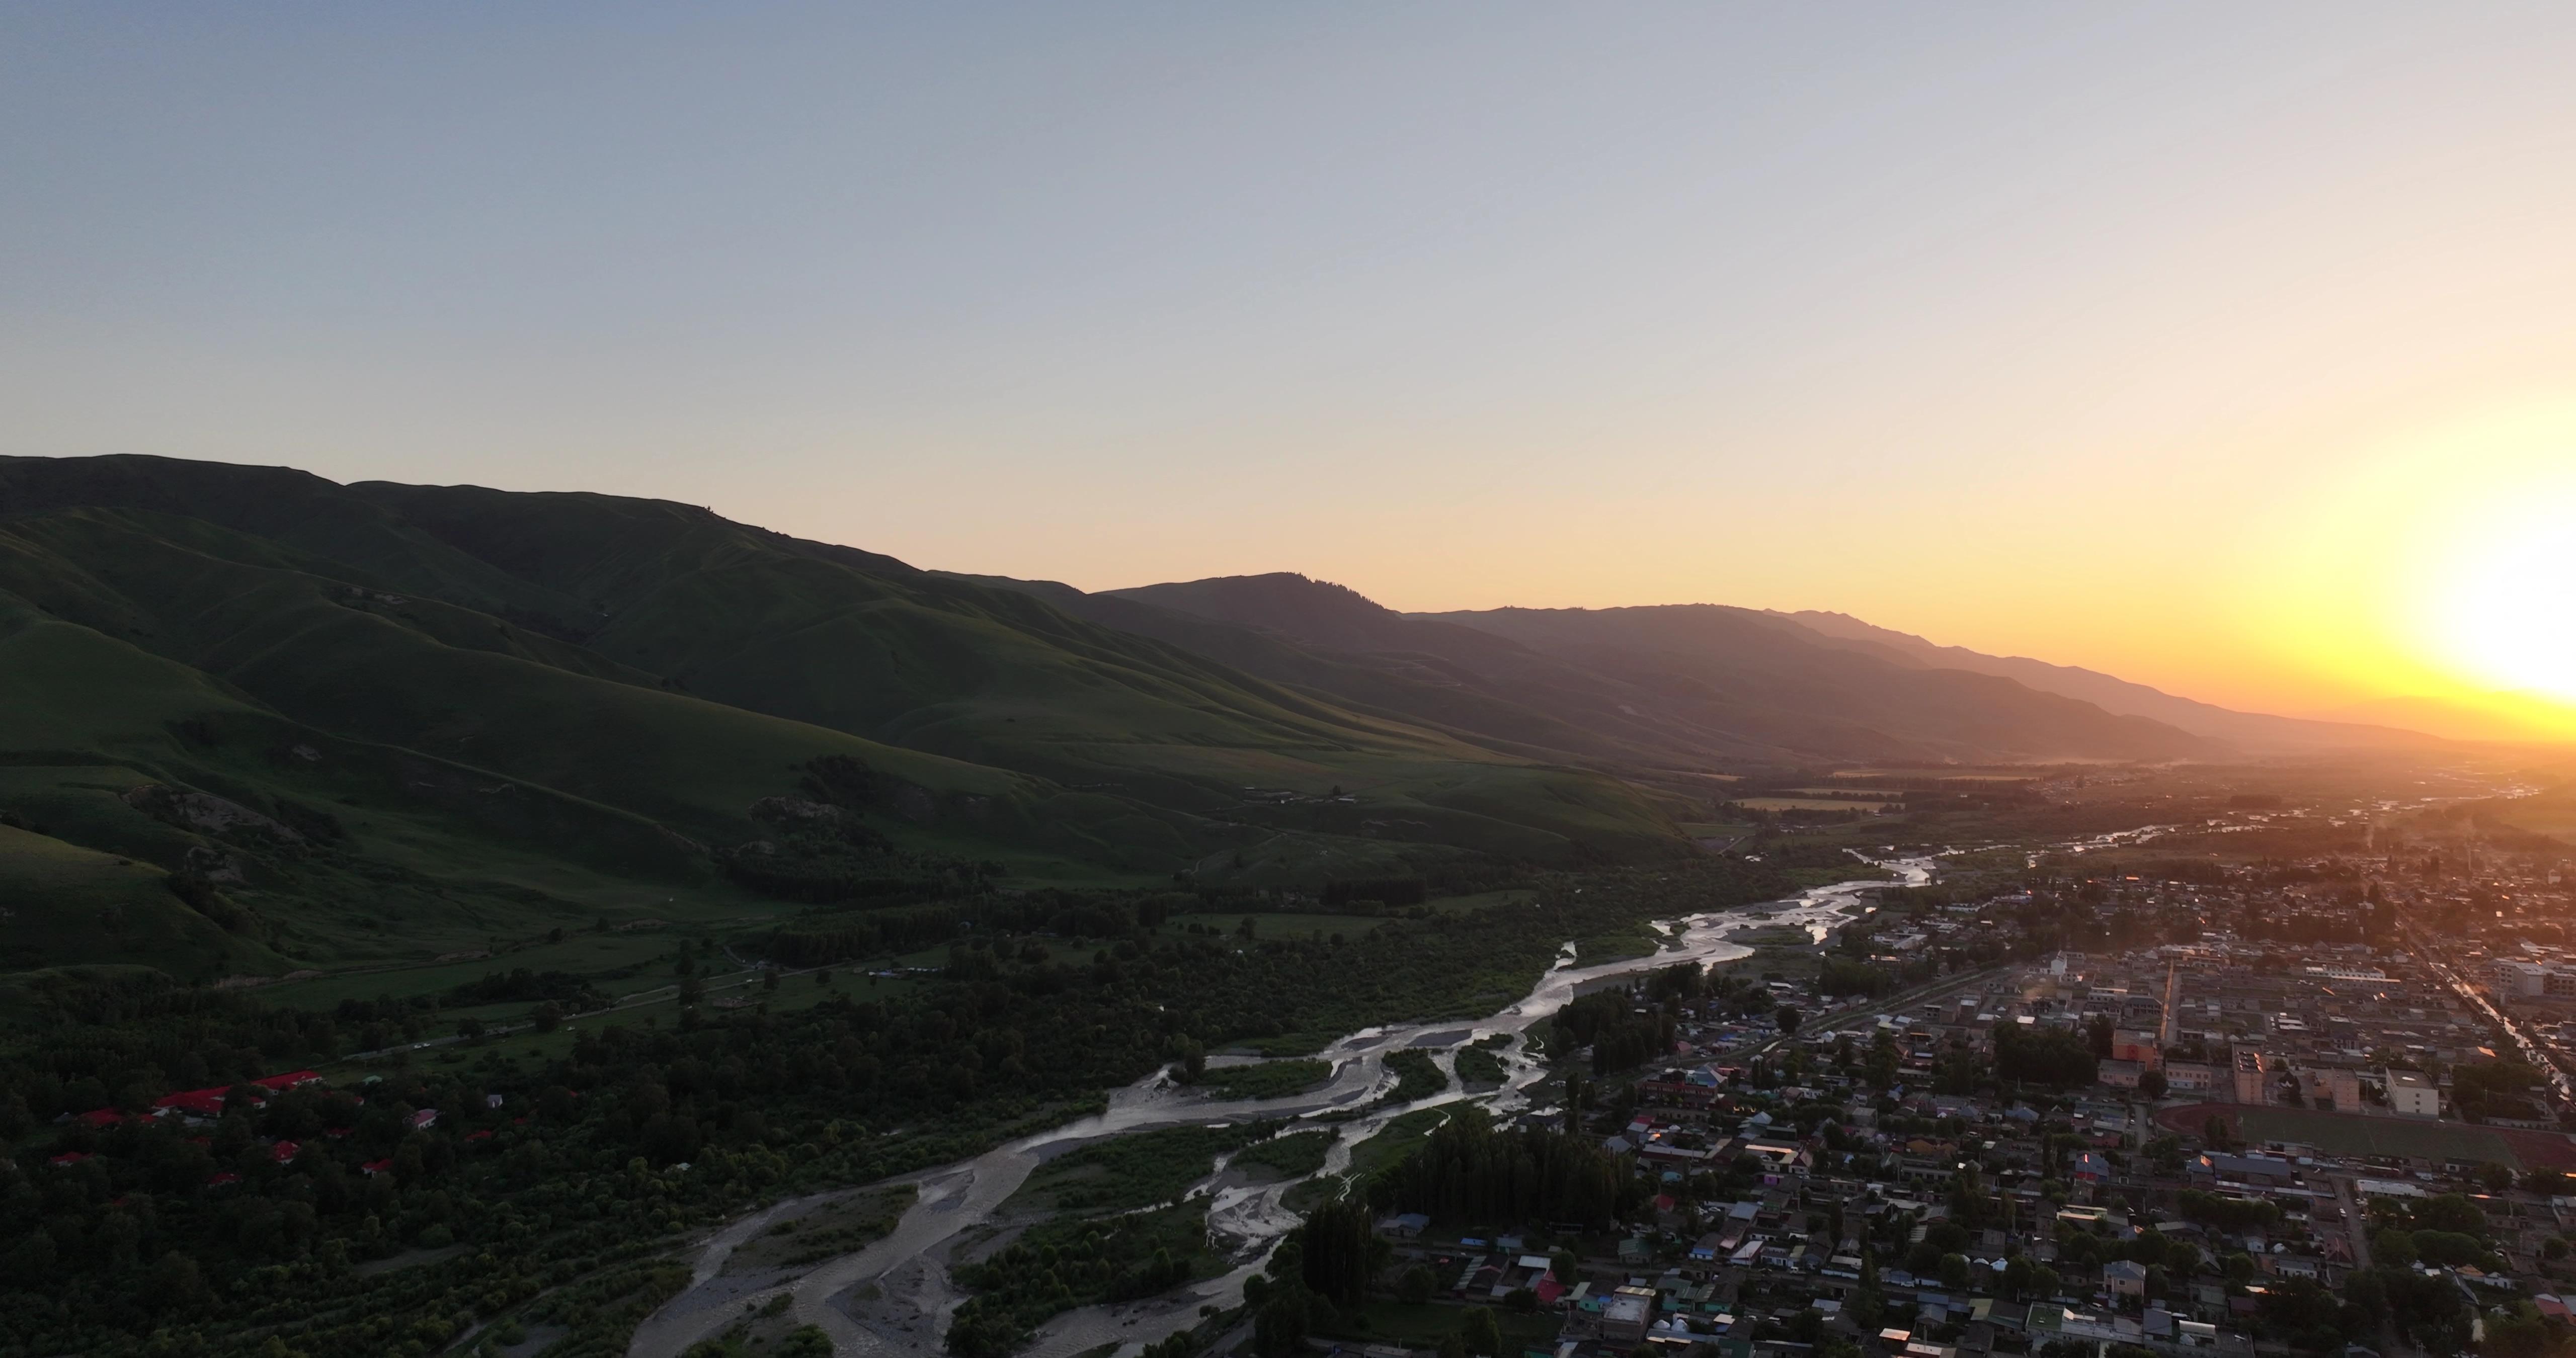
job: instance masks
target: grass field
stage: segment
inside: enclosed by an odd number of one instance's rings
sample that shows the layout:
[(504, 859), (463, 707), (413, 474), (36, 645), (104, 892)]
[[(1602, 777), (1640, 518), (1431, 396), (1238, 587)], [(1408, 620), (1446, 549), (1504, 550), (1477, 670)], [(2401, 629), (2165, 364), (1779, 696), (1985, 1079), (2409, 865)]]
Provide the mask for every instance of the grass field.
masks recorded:
[(1320, 1060), (1292, 1059), (1233, 1066), (1212, 1067), (1204, 1072), (1198, 1086), (1227, 1099), (1265, 1099), (1294, 1094), (1321, 1084), (1332, 1075), (1332, 1065)]
[(2450, 1122), (2431, 1122), (2286, 1108), (2227, 1105), (2194, 1105), (2189, 1108), (2165, 1110), (2157, 1116), (2165, 1126), (2197, 1132), (2212, 1113), (2232, 1118), (2239, 1137), (2250, 1143), (2277, 1141), (2304, 1144), (2335, 1156), (2381, 1156), (2497, 1163), (2519, 1170), (2527, 1166), (2507, 1130)]
[(1347, 1183), (1364, 1182), (1383, 1168), (1412, 1153), (1456, 1110), (1449, 1106), (1419, 1109), (1392, 1119), (1376, 1133), (1354, 1145), (1349, 1169), (1340, 1175), (1319, 1177), (1293, 1187), (1284, 1199), (1284, 1206), (1301, 1213), (1339, 1193)]
[(1193, 923), (1224, 935), (1234, 935), (1245, 919), (1252, 920), (1255, 938), (1300, 939), (1317, 935), (1359, 937), (1372, 932), (1385, 921), (1369, 916), (1315, 913), (1217, 913), (1175, 915), (1166, 922), (1165, 929), (1185, 931)]
[(1252, 1145), (1237, 1153), (1230, 1162), (1231, 1166), (1247, 1169), (1266, 1169), (1285, 1179), (1312, 1173), (1321, 1168), (1335, 1136), (1331, 1132), (1317, 1130), (1294, 1132)]
[[(719, 851), (769, 834), (753, 805), (806, 792), (801, 772), (820, 756), (853, 760), (870, 775), (845, 809), (907, 852), (972, 861), (1013, 883), (1144, 885), (1194, 866), (1205, 881), (1311, 889), (1325, 878), (1420, 876), (1479, 853), (1555, 865), (1681, 848), (1665, 811), (1626, 783), (1347, 709), (1055, 611), (1024, 592), (939, 579), (648, 502), (278, 482), (259, 471), (203, 465), (158, 467), (148, 494), (109, 468), (40, 469), (61, 505), (0, 524), (0, 811), (104, 865), (49, 845), (14, 846), (0, 893), (18, 912), (0, 946), (0, 971), (87, 962), (148, 962), (189, 978), (424, 963), (439, 955), (653, 917), (710, 925), (783, 910), (724, 874)], [(195, 861), (251, 919), (209, 930), (152, 895), (153, 876)], [(1261, 920), (1258, 929), (1366, 933), (1373, 919)], [(1201, 811), (1250, 787), (1298, 794), (1248, 800), (1218, 820)], [(507, 569), (474, 554), (509, 544)]]
[(1750, 810), (1769, 811), (1826, 811), (1849, 810), (1874, 812), (1892, 803), (1880, 801), (1852, 800), (1829, 798), (1784, 797), (1751, 797), (1736, 800), (1735, 804)]
[(1097, 1142), (1074, 1150), (1041, 1165), (1014, 1197), (1015, 1206), (1089, 1212), (1138, 1210), (1177, 1200), (1194, 1184), (1209, 1174), (1218, 1155), (1240, 1146), (1255, 1133), (1248, 1126), (1175, 1127)]

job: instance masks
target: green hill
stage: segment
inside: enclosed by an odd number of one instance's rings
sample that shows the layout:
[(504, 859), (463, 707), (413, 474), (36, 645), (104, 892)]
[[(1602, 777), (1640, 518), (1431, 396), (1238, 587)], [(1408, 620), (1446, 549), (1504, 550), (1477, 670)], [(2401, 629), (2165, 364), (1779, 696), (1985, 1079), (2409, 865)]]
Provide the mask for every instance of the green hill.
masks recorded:
[[(25, 841), (4, 845), (15, 874), (94, 885), (36, 893), (53, 919), (7, 965), (140, 960), (199, 970), (402, 956), (607, 919), (746, 916), (974, 891), (994, 882), (1169, 879), (1313, 886), (1328, 878), (1507, 860), (1558, 864), (1673, 852), (1680, 841), (1663, 813), (1627, 784), (1285, 688), (1161, 641), (1080, 620), (1025, 592), (930, 575), (866, 552), (792, 539), (660, 501), (329, 482), (291, 471), (136, 458), (0, 460), (0, 807)], [(96, 924), (114, 898), (123, 932)]]

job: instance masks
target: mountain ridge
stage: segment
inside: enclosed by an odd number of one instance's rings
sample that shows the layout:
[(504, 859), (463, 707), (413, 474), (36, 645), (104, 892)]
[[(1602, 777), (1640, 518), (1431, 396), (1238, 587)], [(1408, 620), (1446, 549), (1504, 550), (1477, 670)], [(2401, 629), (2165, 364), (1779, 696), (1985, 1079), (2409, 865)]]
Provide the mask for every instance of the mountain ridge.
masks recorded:
[(2196, 734), (2234, 741), (2252, 753), (2304, 751), (2356, 746), (2421, 748), (2444, 744), (2445, 737), (2403, 728), (2367, 723), (2245, 712), (2177, 695), (2098, 671), (2016, 656), (1995, 656), (1879, 626), (1840, 612), (1808, 610), (1774, 614), (1832, 639), (1871, 643), (1930, 665), (2000, 675), (2034, 688), (2082, 699), (2115, 713), (2148, 717)]

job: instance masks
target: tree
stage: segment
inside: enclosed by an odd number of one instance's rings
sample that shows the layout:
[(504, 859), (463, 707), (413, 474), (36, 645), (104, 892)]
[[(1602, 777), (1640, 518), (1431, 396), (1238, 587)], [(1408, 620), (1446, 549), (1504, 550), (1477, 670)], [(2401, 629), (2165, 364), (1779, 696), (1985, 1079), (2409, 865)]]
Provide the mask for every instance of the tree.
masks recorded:
[(2168, 1079), (2162, 1071), (2150, 1070), (2141, 1075), (2139, 1086), (2140, 1093), (2151, 1100), (2162, 1099), (2166, 1094), (2169, 1087)]
[(1971, 1282), (1970, 1262), (1963, 1253), (1949, 1253), (1941, 1256), (1938, 1262), (1938, 1273), (1944, 1286), (1956, 1290), (1966, 1289)]
[(151, 1272), (146, 1294), (154, 1306), (170, 1315), (189, 1315), (201, 1310), (212, 1297), (197, 1262), (185, 1254), (173, 1251), (163, 1255)]
[(1474, 1354), (1494, 1356), (1502, 1352), (1502, 1341), (1499, 1329), (1490, 1310), (1482, 1307), (1469, 1310), (1461, 1329), (1461, 1337), (1468, 1349)]
[(1774, 1015), (1776, 1023), (1783, 1034), (1793, 1035), (1797, 1032), (1801, 1022), (1800, 1012), (1793, 1006), (1784, 1004), (1778, 1007)]
[(1417, 1265), (1403, 1273), (1398, 1282), (1398, 1298), (1408, 1304), (1417, 1305), (1427, 1303), (1436, 1290), (1437, 1281), (1427, 1266)]
[(1297, 1232), (1302, 1259), (1301, 1274), (1306, 1287), (1339, 1308), (1348, 1309), (1357, 1305), (1375, 1268), (1378, 1253), (1387, 1247), (1371, 1230), (1368, 1215), (1363, 1207), (1350, 1199), (1333, 1199), (1317, 1206)]
[(552, 1033), (558, 1029), (564, 1017), (564, 1011), (561, 1005), (549, 999), (539, 1004), (532, 1013), (533, 1024), (539, 1033)]
[(1302, 1352), (1309, 1325), (1310, 1296), (1301, 1288), (1291, 1286), (1271, 1289), (1265, 1300), (1260, 1303), (1255, 1318), (1255, 1351), (1263, 1358), (1290, 1358)]

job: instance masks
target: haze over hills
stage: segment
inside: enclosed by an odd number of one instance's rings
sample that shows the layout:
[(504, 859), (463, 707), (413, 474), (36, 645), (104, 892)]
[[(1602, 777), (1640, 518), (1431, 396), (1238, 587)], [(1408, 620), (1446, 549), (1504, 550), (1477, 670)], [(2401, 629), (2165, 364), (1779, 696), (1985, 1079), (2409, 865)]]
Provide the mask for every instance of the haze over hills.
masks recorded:
[(1738, 608), (1497, 611), (1407, 616), (1383, 608), (1346, 589), (1283, 573), (1116, 590), (1117, 598), (1266, 630), (1316, 646), (1408, 664), (1506, 706), (1640, 750), (1660, 764), (1711, 767), (1827, 760), (1953, 761), (2208, 758), (2230, 752), (2226, 746), (2158, 722), (2122, 715), (1996, 677), (1922, 667), (1832, 643), (1773, 615)]
[(2304, 719), (2238, 711), (2182, 697), (2096, 671), (2020, 657), (1998, 657), (1877, 626), (1844, 614), (1811, 610), (1777, 614), (1825, 638), (1912, 663), (2008, 677), (2037, 690), (2088, 701), (2110, 712), (2150, 718), (2192, 733), (2234, 743), (2252, 753), (2364, 747), (2421, 748), (2442, 743), (2440, 738), (2415, 730), (2361, 722)]

